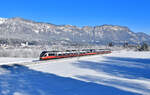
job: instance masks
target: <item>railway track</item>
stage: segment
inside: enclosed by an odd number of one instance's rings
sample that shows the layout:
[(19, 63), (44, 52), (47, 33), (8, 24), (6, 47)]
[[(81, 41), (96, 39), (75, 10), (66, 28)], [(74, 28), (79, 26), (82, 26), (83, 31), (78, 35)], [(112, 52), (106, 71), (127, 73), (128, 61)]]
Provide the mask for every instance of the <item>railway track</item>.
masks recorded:
[[(9, 66), (12, 66), (16, 64), (18, 65), (25, 65), (25, 66), (33, 65), (33, 64), (45, 64), (45, 63), (54, 63), (54, 62), (58, 62), (63, 60), (63, 61), (72, 60), (73, 59), (73, 60), (80, 60), (80, 58), (86, 58), (87, 57), (93, 56), (94, 57), (94, 56), (98, 56), (98, 55), (76, 56), (76, 57), (67, 57), (67, 58), (60, 58), (60, 59), (39, 60), (37, 59), (37, 60), (34, 60), (30, 62), (21, 62), (19, 63), (19, 62), (14, 62), (14, 63), (5, 63), (5, 64), (0, 64), (1, 67), (2, 65), (9, 65)], [(99, 55), (104, 55), (104, 54), (99, 54)], [(105, 55), (106, 55), (106, 54)]]

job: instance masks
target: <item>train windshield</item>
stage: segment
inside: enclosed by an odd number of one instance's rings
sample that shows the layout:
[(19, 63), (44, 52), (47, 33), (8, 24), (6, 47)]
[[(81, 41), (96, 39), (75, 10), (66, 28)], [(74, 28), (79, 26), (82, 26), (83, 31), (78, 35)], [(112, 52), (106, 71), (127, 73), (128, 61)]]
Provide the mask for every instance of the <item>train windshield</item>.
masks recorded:
[(42, 52), (40, 55), (40, 57), (43, 57), (44, 56), (46, 52)]

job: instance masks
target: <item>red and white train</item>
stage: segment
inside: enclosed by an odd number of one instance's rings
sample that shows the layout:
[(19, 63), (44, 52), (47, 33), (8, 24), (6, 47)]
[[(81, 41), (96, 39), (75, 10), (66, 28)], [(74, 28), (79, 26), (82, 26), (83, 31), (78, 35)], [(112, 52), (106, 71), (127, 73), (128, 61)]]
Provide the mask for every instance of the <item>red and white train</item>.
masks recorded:
[(40, 55), (40, 60), (46, 60), (53, 59), (66, 58), (73, 57), (82, 56), (93, 55), (102, 54), (106, 54), (111, 53), (111, 50), (109, 49), (85, 49), (81, 50), (80, 51), (78, 50), (73, 50), (59, 51), (43, 51)]

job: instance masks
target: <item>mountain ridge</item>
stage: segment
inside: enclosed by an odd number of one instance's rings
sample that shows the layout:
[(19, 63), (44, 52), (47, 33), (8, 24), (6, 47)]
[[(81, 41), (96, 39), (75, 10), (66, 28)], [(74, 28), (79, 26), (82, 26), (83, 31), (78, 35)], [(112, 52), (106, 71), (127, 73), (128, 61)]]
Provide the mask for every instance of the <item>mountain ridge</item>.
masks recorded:
[[(13, 17), (15, 18), (8, 18), (2, 21), (4, 22), (0, 23), (0, 43), (4, 43), (5, 39), (6, 41), (5, 43), (19, 44), (17, 43), (28, 41), (28, 42), (33, 44), (33, 42), (37, 44), (58, 44), (56, 43), (63, 44), (73, 43), (88, 44), (107, 44), (110, 42), (121, 44), (122, 43), (129, 42), (127, 43), (137, 44), (145, 42), (150, 43), (150, 37), (148, 34), (142, 33), (136, 33), (132, 31), (127, 27), (126, 26), (110, 25), (106, 24), (97, 26), (86, 26), (80, 27), (72, 25), (57, 25), (49, 23), (41, 22), (37, 22), (18, 17)], [(9, 43), (8, 41), (9, 38)]]

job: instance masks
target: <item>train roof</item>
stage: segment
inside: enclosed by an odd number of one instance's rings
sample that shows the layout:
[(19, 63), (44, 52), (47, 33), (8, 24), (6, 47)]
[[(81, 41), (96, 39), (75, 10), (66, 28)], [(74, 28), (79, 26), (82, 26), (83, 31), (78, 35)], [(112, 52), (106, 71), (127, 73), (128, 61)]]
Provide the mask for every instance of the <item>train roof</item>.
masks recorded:
[(55, 52), (62, 52), (60, 51), (43, 51), (43, 53)]
[[(51, 53), (64, 52), (70, 52), (77, 51), (79, 50), (71, 50), (59, 51), (54, 50), (52, 51), (44, 51), (41, 53)], [(101, 50), (110, 51), (110, 49), (83, 49), (79, 51), (90, 51), (93, 50), (91, 51), (95, 50), (98, 50), (103, 51)]]

